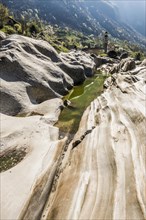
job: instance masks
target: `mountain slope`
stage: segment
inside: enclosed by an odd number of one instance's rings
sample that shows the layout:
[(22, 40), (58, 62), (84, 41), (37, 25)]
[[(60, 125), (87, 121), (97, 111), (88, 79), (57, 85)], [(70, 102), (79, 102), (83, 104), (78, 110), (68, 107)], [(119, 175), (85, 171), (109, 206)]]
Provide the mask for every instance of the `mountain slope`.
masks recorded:
[(76, 1), (62, 0), (58, 1), (46, 0), (26, 0), (28, 1), (20, 0), (1, 0), (4, 4), (8, 6), (17, 16), (21, 12), (26, 11), (29, 9), (37, 9), (40, 18), (49, 22), (52, 24), (56, 24), (60, 26), (67, 26), (85, 33), (91, 34), (95, 34), (99, 35), (103, 30), (107, 30), (113, 37), (123, 39), (121, 40), (126, 40), (143, 45), (146, 45), (146, 41), (143, 36), (126, 24), (122, 22), (119, 16), (119, 12), (117, 7), (111, 3), (106, 1), (101, 0), (95, 1), (90, 1), (82, 0)]
[(120, 14), (121, 19), (126, 23), (130, 24), (133, 28), (146, 37), (145, 17), (146, 15), (146, 1), (144, 0), (138, 1), (134, 1), (128, 0), (124, 1), (124, 3), (123, 5), (123, 1), (114, 1), (116, 0), (112, 1), (118, 6)]

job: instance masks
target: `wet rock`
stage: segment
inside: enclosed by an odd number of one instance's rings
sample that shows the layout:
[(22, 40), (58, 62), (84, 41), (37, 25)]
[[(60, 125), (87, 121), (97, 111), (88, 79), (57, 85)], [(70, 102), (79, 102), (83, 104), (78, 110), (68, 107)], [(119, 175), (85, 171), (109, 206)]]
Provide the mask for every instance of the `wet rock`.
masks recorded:
[(66, 107), (71, 105), (71, 102), (68, 100), (64, 100), (64, 104)]

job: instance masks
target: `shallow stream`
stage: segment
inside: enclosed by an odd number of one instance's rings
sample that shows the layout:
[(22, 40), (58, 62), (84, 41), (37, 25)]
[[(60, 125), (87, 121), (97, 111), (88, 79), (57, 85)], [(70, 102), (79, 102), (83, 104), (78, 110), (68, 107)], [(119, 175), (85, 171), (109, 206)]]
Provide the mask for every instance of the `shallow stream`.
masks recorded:
[(102, 74), (95, 74), (94, 77), (90, 78), (87, 78), (83, 84), (79, 86), (75, 86), (70, 92), (70, 93), (62, 99), (67, 100), (69, 100), (71, 102), (70, 106), (64, 108), (60, 115), (59, 119), (56, 125), (60, 130), (60, 134), (62, 135), (61, 139), (64, 135), (73, 135), (77, 132), (81, 118), (83, 114), (83, 113), (93, 100), (102, 93), (103, 89), (103, 85), (105, 80), (107, 76), (103, 76)]

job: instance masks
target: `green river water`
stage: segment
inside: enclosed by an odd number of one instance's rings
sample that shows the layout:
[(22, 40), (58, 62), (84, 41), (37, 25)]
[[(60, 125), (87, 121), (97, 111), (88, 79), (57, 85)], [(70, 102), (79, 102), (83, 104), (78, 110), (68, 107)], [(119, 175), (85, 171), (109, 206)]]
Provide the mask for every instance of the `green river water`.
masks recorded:
[[(96, 74), (91, 78), (87, 78), (83, 84), (79, 86), (75, 86), (70, 92), (68, 95), (63, 98), (63, 100), (68, 100), (71, 102), (71, 106), (65, 107), (62, 111), (60, 115), (59, 120), (56, 125), (60, 130), (60, 138), (62, 138), (67, 135), (70, 141), (73, 136), (77, 132), (82, 115), (85, 110), (95, 98), (100, 95), (103, 90), (103, 84), (105, 80), (106, 76), (104, 76), (101, 74)], [(13, 150), (4, 155), (0, 157), (0, 172), (4, 172), (4, 171), (9, 169), (14, 166), (18, 163), (24, 158), (26, 154), (25, 149), (21, 150)]]
[(87, 78), (83, 84), (79, 86), (75, 86), (70, 92), (70, 93), (62, 99), (67, 100), (65, 99), (69, 100), (71, 102), (71, 106), (65, 107), (61, 113), (59, 119), (59, 120), (56, 125), (60, 129), (60, 133), (64, 134), (63, 136), (67, 134), (69, 135), (73, 135), (77, 132), (82, 115), (85, 110), (95, 98), (100, 95), (103, 91), (103, 86), (104, 82), (107, 77), (108, 76), (104, 76), (101, 74), (95, 74), (94, 77), (90, 78)]

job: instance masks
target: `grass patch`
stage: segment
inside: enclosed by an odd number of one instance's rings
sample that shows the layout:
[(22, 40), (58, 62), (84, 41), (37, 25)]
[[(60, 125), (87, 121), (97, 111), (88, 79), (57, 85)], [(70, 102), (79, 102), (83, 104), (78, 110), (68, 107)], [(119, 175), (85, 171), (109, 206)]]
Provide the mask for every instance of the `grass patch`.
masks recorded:
[(19, 163), (26, 155), (26, 151), (25, 149), (21, 150), (23, 149), (15, 150), (17, 149), (9, 151), (4, 154), (0, 156), (0, 172), (3, 172), (13, 167)]

